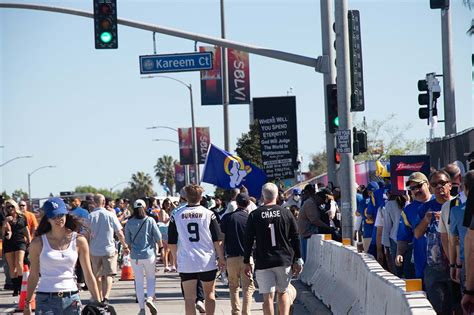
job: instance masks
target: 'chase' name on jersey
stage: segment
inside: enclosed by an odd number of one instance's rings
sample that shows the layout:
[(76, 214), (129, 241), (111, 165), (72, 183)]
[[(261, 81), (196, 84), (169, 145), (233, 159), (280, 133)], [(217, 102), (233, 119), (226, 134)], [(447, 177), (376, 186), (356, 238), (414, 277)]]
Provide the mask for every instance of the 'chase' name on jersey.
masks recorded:
[(181, 219), (198, 219), (203, 217), (203, 213), (189, 212), (185, 213), (182, 213), (181, 215)]
[(270, 218), (281, 217), (280, 210), (272, 210), (268, 209), (270, 210), (264, 211), (261, 214), (261, 215), (263, 219)]

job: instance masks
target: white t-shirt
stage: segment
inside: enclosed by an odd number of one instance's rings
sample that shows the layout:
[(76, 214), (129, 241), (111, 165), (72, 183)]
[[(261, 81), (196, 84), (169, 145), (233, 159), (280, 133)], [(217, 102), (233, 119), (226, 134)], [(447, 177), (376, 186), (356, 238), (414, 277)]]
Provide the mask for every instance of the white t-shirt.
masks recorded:
[(186, 206), (172, 215), (168, 229), (168, 244), (177, 244), (177, 256), (178, 272), (185, 273), (194, 273), (210, 271), (217, 269), (215, 248), (214, 242), (222, 239), (220, 228), (214, 213), (206, 208), (201, 206)]

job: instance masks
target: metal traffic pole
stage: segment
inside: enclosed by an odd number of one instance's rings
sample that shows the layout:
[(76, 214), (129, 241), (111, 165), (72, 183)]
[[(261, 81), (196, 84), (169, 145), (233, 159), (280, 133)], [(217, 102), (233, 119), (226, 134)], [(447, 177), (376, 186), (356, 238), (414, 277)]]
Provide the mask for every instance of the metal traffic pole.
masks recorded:
[(352, 148), (353, 148), (352, 129), (352, 120), (350, 110), (350, 73), (349, 50), (348, 19), (348, 7), (347, 0), (335, 0), (335, 28), (336, 34), (337, 88), (338, 110), (340, 119), (340, 123), (338, 132), (343, 132), (349, 135), (348, 144), (349, 148), (349, 152), (341, 153), (341, 160), (339, 172), (339, 180), (341, 191), (342, 233), (342, 237), (348, 239), (353, 243), (354, 212), (356, 203), (355, 171)]

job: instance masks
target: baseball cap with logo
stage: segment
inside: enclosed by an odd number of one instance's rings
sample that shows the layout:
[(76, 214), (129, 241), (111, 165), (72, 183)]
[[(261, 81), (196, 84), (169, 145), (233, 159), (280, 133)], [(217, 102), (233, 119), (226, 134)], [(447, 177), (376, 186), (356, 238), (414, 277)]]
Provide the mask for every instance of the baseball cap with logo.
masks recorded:
[(136, 209), (141, 207), (146, 209), (146, 205), (145, 201), (141, 199), (137, 199), (134, 203), (133, 208), (135, 208)]
[(58, 216), (68, 214), (68, 211), (66, 206), (64, 202), (61, 198), (51, 198), (46, 201), (43, 205), (43, 209), (45, 214), (48, 219), (51, 219)]
[(411, 174), (406, 182), (406, 186), (409, 186), (410, 181), (411, 182), (419, 184), (422, 183), (428, 183), (428, 179), (427, 178), (423, 173), (419, 172), (415, 172)]

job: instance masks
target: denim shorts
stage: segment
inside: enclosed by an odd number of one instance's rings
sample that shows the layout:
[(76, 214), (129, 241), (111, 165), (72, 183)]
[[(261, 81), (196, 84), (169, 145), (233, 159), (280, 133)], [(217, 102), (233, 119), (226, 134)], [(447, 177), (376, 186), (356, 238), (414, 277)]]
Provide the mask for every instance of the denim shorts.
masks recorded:
[(81, 315), (81, 302), (79, 294), (77, 293), (70, 296), (69, 295), (61, 297), (58, 297), (56, 294), (40, 293), (36, 295), (36, 307), (35, 314), (40, 315), (44, 314), (47, 315)]

